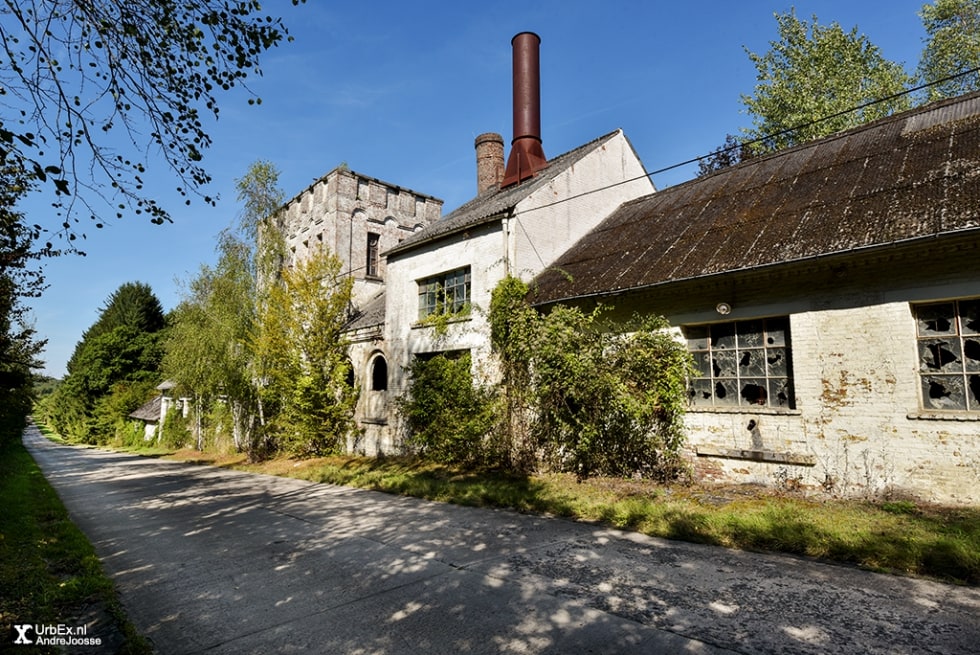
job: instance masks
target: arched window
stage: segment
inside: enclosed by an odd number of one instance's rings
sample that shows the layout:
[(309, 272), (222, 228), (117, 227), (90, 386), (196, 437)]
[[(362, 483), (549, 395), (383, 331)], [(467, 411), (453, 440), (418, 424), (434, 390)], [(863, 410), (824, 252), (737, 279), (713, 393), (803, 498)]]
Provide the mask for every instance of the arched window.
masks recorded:
[(383, 391), (387, 390), (388, 382), (388, 373), (387, 364), (384, 356), (379, 354), (372, 360), (371, 377), (371, 390), (376, 391)]
[(346, 377), (346, 382), (348, 386), (352, 388), (355, 386), (356, 380), (353, 364), (348, 360), (347, 372)]

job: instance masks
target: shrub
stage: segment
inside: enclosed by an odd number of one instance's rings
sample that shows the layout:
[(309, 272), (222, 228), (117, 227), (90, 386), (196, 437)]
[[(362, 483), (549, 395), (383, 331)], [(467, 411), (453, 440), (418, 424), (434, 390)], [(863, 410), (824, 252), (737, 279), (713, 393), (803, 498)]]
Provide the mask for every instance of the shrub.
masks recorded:
[(597, 475), (638, 476), (672, 480), (685, 469), (680, 453), (683, 442), (682, 419), (686, 394), (686, 380), (692, 369), (689, 353), (669, 333), (667, 320), (659, 316), (639, 317), (622, 324), (604, 320), (608, 308), (600, 307), (588, 314), (579, 308), (559, 305), (543, 316), (529, 307), (525, 300), (528, 289), (519, 279), (507, 278), (495, 288), (490, 311), (491, 342), (502, 363), (506, 418), (502, 423), (513, 451), (529, 440), (522, 452), (535, 451), (550, 468), (573, 472), (581, 478)]
[(483, 463), (485, 459), (485, 440), (494, 425), (494, 405), (492, 392), (474, 386), (471, 371), (471, 357), (468, 352), (459, 354), (439, 354), (433, 357), (416, 359), (411, 366), (411, 385), (407, 397), (400, 401), (409, 426), (408, 444), (418, 455), (436, 462), (471, 465)]

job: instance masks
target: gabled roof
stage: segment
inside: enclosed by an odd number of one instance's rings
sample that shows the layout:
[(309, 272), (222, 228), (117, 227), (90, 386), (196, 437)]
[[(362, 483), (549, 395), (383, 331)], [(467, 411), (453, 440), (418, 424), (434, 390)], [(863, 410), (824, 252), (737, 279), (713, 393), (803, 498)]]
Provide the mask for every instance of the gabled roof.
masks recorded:
[(147, 422), (159, 422), (161, 412), (162, 396), (157, 396), (129, 414), (129, 417), (135, 419)]
[(560, 174), (571, 167), (589, 153), (619, 134), (621, 130), (616, 130), (550, 160), (547, 167), (541, 171), (534, 177), (519, 184), (479, 195), (436, 222), (432, 223), (420, 231), (406, 238), (400, 243), (386, 252), (385, 255), (397, 254), (411, 249), (417, 246), (499, 219), (538, 189), (544, 186)]
[(558, 259), (554, 266), (537, 277), (535, 305), (590, 296), (608, 295), (691, 279), (806, 260), (947, 235), (976, 233), (980, 239), (980, 92), (905, 112), (814, 142), (746, 162), (624, 204)]

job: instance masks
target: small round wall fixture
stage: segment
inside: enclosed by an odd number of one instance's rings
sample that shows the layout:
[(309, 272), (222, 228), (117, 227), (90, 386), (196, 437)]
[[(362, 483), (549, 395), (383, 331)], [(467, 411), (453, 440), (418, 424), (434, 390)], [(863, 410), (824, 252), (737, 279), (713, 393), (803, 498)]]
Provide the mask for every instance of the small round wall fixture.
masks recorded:
[(731, 311), (731, 307), (729, 303), (721, 302), (716, 305), (716, 310), (718, 314), (723, 315), (728, 315)]

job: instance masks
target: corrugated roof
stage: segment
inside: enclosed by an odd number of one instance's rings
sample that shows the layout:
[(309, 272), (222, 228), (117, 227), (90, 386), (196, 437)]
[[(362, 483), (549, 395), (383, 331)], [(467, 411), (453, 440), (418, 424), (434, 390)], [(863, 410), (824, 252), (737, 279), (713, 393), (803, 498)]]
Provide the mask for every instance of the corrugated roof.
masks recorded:
[(519, 184), (480, 195), (461, 206), (446, 216), (407, 238), (384, 254), (388, 256), (410, 250), (415, 247), (476, 226), (498, 219), (517, 206), (519, 202), (572, 166), (590, 152), (618, 134), (621, 130), (616, 130), (579, 147), (549, 160), (549, 165), (534, 177)]
[(683, 280), (797, 261), (980, 228), (980, 92), (899, 114), (814, 142), (747, 162), (622, 205), (537, 278), (535, 305), (582, 297), (611, 294)]

